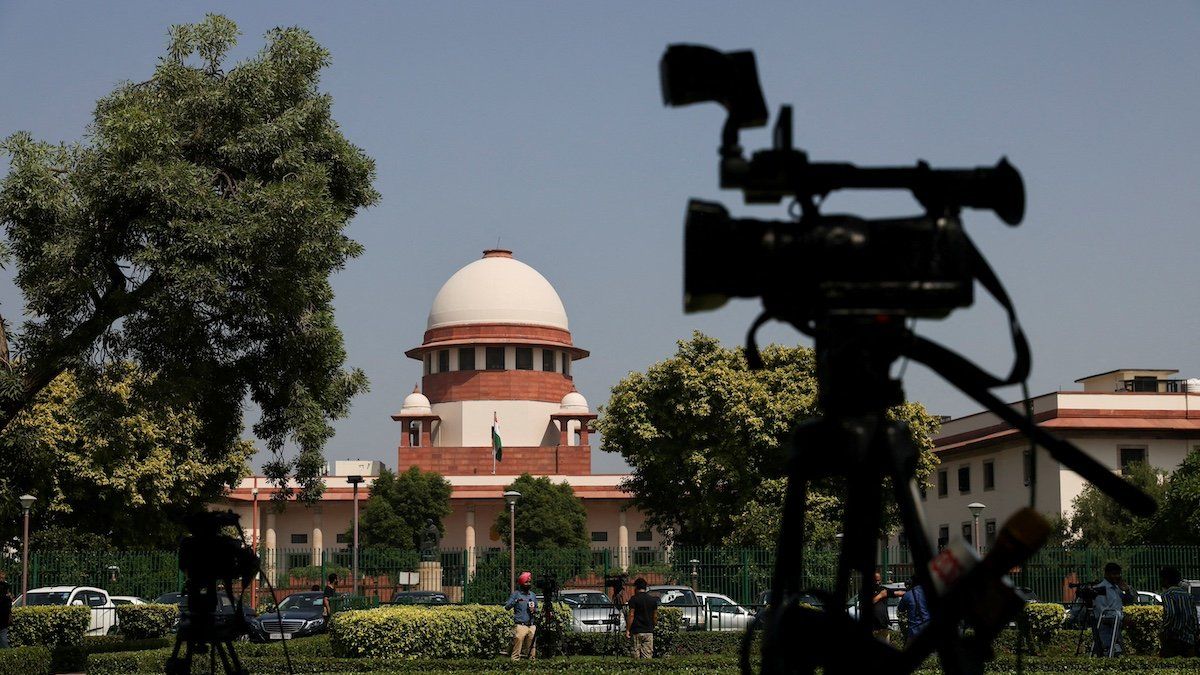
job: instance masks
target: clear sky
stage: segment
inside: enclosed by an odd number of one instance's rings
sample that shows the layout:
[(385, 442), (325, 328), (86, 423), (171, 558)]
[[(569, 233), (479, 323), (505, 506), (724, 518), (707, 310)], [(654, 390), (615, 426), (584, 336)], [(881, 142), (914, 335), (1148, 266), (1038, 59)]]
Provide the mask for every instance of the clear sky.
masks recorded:
[[(758, 305), (744, 300), (716, 313), (686, 316), (681, 311), (681, 226), (687, 197), (721, 199), (738, 215), (782, 218), (783, 207), (743, 207), (739, 194), (717, 190), (715, 150), (724, 113), (714, 105), (667, 110), (660, 99), (657, 62), (667, 43), (686, 41), (756, 51), (767, 104), (794, 103), (796, 143), (817, 160), (879, 164), (989, 165), (1006, 154), (1025, 176), (1028, 204), (1025, 223), (1013, 230), (988, 213), (967, 212), (967, 228), (1010, 288), (1034, 349), (1033, 393), (1071, 387), (1078, 377), (1122, 367), (1175, 368), (1185, 377), (1200, 377), (1200, 315), (1197, 310), (1200, 239), (1200, 5), (1193, 2), (959, 3), (731, 3), (529, 2), (0, 3), (0, 136), (22, 129), (51, 141), (79, 139), (96, 100), (121, 80), (144, 80), (165, 48), (167, 26), (219, 11), (238, 22), (244, 34), (239, 56), (258, 50), (263, 32), (277, 25), (305, 26), (333, 53), (324, 81), (344, 133), (377, 161), (380, 204), (356, 217), (348, 231), (367, 251), (334, 279), (338, 322), (346, 334), (350, 364), (364, 368), (373, 385), (338, 426), (327, 457), (377, 458), (394, 465), (398, 431), (389, 417), (419, 378), (419, 364), (402, 353), (420, 342), (429, 305), (444, 279), (498, 241), (553, 282), (567, 309), (575, 342), (593, 353), (574, 367), (575, 382), (595, 407), (622, 376), (672, 354), (675, 341), (698, 329), (739, 345)], [(1009, 349), (1001, 311), (985, 300), (941, 323), (922, 323), (920, 332), (951, 345), (996, 371), (1007, 371)], [(914, 364), (905, 372), (908, 395), (940, 414), (968, 414), (977, 406)], [(831, 198), (828, 209), (880, 216), (917, 211), (904, 193)], [(7, 277), (0, 284), (2, 311), (12, 320), (21, 298)], [(802, 342), (793, 331), (777, 326), (763, 332), (764, 341)], [(744, 147), (769, 145), (767, 129), (743, 134)], [(596, 470), (620, 469), (619, 457), (596, 457)]]

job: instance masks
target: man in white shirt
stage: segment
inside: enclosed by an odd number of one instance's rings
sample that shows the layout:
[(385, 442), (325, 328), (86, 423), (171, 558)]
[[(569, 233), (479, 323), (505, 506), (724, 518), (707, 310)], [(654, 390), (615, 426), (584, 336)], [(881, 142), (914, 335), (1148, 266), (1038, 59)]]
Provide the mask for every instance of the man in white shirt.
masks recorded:
[[(1093, 602), (1093, 609), (1096, 620), (1096, 641), (1095, 648), (1098, 655), (1116, 655), (1122, 652), (1119, 634), (1119, 626), (1123, 616), (1123, 607), (1125, 603), (1135, 603), (1136, 599), (1131, 587), (1122, 579), (1122, 567), (1113, 561), (1104, 567), (1104, 579), (1095, 588), (1099, 592)], [(1116, 638), (1116, 645), (1112, 644)]]

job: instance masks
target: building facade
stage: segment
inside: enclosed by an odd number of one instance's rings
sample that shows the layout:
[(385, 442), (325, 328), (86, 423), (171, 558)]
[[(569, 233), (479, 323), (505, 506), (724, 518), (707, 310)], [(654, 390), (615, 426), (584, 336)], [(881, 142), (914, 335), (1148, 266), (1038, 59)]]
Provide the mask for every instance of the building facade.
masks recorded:
[[(1121, 369), (1081, 378), (1078, 390), (1045, 394), (1031, 399), (1035, 419), (1041, 427), (1081, 448), (1087, 455), (1118, 474), (1131, 463), (1140, 461), (1169, 472), (1178, 466), (1189, 452), (1200, 451), (1200, 380), (1173, 379), (1178, 370)], [(984, 503), (978, 524), (980, 544), (990, 546), (998, 529), (1017, 509), (1030, 504), (1031, 459), (1028, 441), (988, 411), (946, 421), (935, 439), (935, 452), (941, 462), (923, 499), (930, 536), (941, 544), (957, 539), (975, 541), (974, 522), (967, 504)], [(1048, 516), (1069, 515), (1075, 498), (1081, 493), (1087, 482), (1039, 448), (1036, 453), (1035, 507)], [(1022, 402), (1012, 406), (1023, 410)]]

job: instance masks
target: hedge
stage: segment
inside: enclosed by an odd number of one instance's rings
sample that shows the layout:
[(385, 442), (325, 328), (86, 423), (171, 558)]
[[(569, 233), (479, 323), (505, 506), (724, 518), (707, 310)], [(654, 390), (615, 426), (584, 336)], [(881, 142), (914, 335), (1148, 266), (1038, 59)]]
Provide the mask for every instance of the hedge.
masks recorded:
[(513, 624), (510, 612), (499, 606), (468, 605), (439, 607), (436, 611), (412, 606), (385, 606), (367, 610), (354, 610), (335, 614), (330, 624), (330, 640), (336, 656), (380, 658), (435, 656), (445, 658), (491, 657), (510, 648)]
[(46, 647), (32, 646), (0, 649), (0, 675), (48, 675), (56, 671), (51, 666), (52, 660), (51, 650)]
[(1163, 607), (1150, 605), (1136, 605), (1124, 608), (1124, 615), (1121, 632), (1126, 653), (1142, 655), (1158, 655), (1160, 648), (1160, 633), (1163, 623)]
[(40, 675), (44, 673), (78, 672), (85, 670), (90, 655), (111, 652), (128, 652), (136, 650), (159, 649), (169, 646), (171, 641), (164, 639), (133, 641), (124, 640), (117, 636), (88, 636), (79, 645), (60, 645), (56, 647), (28, 646), (0, 650), (0, 675)]
[(179, 609), (177, 605), (165, 604), (149, 604), (137, 605), (131, 604), (117, 606), (117, 619), (120, 633), (127, 638), (133, 640), (164, 637), (169, 635), (179, 616)]
[(1035, 652), (1040, 652), (1042, 648), (1049, 644), (1059, 630), (1063, 627), (1067, 614), (1064, 605), (1053, 603), (1030, 603), (1025, 605), (1024, 612), (1028, 630), (1029, 648)]
[(15, 647), (22, 646), (41, 646), (52, 647), (60, 645), (81, 645), (91, 620), (91, 610), (84, 606), (47, 605), (41, 606), (34, 606), (13, 608), (9, 633), (10, 644)]

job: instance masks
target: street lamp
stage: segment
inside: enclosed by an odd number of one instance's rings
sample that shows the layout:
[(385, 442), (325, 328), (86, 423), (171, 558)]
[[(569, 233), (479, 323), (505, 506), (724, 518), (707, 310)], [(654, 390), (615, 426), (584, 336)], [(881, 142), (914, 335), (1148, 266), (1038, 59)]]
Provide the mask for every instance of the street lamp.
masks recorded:
[(36, 499), (33, 495), (26, 494), (19, 497), (19, 501), (24, 513), (23, 544), (22, 569), (22, 590), (23, 602), (28, 605), (28, 598), (23, 597), (27, 594), (28, 588), (28, 560), (29, 538), (29, 528), (30, 510)]
[(973, 502), (967, 506), (973, 517), (973, 537), (975, 548), (977, 553), (981, 552), (981, 547), (980, 543), (978, 522), (980, 514), (987, 507), (983, 503), (977, 502)]
[(359, 475), (351, 475), (346, 478), (347, 482), (353, 486), (353, 527), (352, 550), (352, 595), (358, 596), (359, 571), (359, 505), (358, 500), (359, 488), (359, 484), (363, 482), (363, 476)]
[(692, 558), (689, 562), (691, 566), (692, 587), (695, 591), (698, 587), (698, 566), (700, 562), (698, 559)]
[[(255, 555), (260, 555), (259, 544), (259, 527), (258, 523), (259, 511), (258, 504), (259, 490), (257, 486), (257, 475), (254, 479), (255, 486), (251, 489), (252, 499), (252, 545)], [(251, 608), (256, 609), (258, 587), (257, 586), (257, 580), (260, 575), (256, 572), (251, 581)]]
[(510, 593), (515, 591), (515, 507), (518, 500), (521, 496), (520, 492), (514, 490), (510, 490), (502, 493), (509, 507), (510, 515)]

